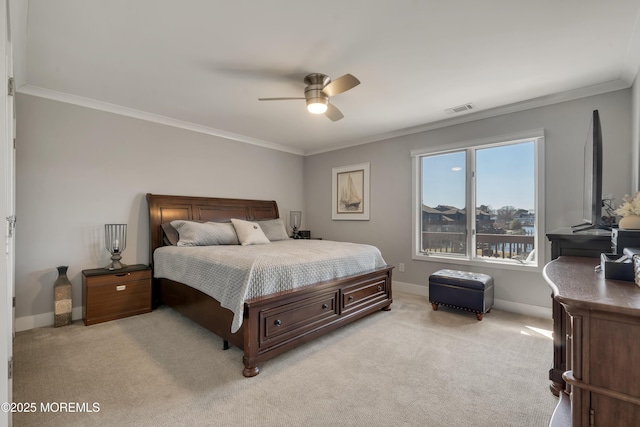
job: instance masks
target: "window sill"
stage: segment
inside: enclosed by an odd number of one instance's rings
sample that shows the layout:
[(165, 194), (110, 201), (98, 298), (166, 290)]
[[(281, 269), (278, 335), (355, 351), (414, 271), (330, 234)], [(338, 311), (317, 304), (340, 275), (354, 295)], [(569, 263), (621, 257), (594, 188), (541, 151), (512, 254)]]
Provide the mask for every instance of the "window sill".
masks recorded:
[(472, 260), (464, 257), (456, 258), (434, 254), (430, 255), (414, 254), (412, 257), (413, 260), (451, 264), (489, 268), (509, 270), (519, 271), (534, 272), (538, 273), (542, 272), (543, 266), (536, 265), (535, 263), (529, 263), (525, 264), (517, 262), (518, 261), (507, 262), (499, 260), (487, 259), (476, 259)]

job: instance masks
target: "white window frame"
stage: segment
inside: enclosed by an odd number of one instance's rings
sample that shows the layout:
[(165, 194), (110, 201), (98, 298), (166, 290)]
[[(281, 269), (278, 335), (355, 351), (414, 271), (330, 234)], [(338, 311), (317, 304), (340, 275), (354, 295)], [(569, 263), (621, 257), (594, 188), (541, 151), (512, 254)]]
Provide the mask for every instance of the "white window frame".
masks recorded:
[[(412, 259), (422, 261), (491, 267), (516, 270), (541, 271), (545, 261), (545, 236), (544, 217), (545, 210), (544, 199), (544, 129), (537, 129), (518, 133), (427, 148), (412, 150), (412, 192), (413, 196), (412, 209)], [(467, 150), (466, 181), (467, 188), (466, 199), (467, 212), (475, 212), (475, 155), (468, 155), (479, 149), (488, 148), (519, 143), (531, 140), (534, 144), (535, 230), (534, 241), (535, 255), (532, 261), (524, 262), (508, 259), (497, 259), (485, 257), (468, 256), (471, 251), (467, 250), (467, 254), (423, 253), (421, 248), (422, 185), (421, 160), (424, 155), (444, 154), (459, 151)], [(476, 226), (475, 215), (467, 215), (467, 248), (475, 247), (475, 230)]]

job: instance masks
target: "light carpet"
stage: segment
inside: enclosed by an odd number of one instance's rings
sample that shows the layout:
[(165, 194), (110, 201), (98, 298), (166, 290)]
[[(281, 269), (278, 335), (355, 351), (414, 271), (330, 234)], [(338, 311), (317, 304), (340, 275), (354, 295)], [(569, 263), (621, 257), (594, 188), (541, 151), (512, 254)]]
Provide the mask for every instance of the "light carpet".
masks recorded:
[[(442, 307), (434, 312), (426, 298), (396, 292), (391, 312), (380, 311), (262, 364), (260, 374), (252, 379), (242, 377), (242, 352), (234, 347), (224, 352), (221, 339), (170, 309), (164, 307), (147, 314), (86, 327), (80, 322), (61, 328), (41, 328), (17, 333), (14, 346), (14, 402), (35, 403), (35, 413), (14, 413), (14, 426), (328, 426), (547, 426), (557, 401), (549, 390), (548, 370), (552, 360), (551, 320), (524, 316), (493, 309), (481, 322), (471, 313)], [(79, 412), (53, 411), (66, 405)]]

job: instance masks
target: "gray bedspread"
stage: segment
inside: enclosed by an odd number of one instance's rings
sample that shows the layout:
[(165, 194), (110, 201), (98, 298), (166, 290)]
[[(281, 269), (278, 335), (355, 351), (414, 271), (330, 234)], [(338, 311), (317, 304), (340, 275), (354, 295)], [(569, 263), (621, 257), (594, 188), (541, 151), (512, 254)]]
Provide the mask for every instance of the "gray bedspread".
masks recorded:
[(241, 326), (243, 319), (244, 300), (328, 280), (369, 271), (386, 265), (378, 248), (369, 245), (321, 240), (295, 240), (291, 239), (259, 245), (245, 246), (236, 245), (222, 246), (181, 247), (171, 246), (160, 247), (154, 253), (154, 277), (165, 278), (191, 286), (215, 298), (221, 305), (234, 313), (231, 332), (235, 333)]

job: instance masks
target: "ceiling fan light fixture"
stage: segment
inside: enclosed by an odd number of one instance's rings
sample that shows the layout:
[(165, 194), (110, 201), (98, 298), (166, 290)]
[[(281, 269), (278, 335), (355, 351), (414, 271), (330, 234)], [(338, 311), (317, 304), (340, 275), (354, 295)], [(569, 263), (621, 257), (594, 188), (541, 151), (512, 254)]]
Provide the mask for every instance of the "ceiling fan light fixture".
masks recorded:
[(322, 114), (326, 112), (328, 107), (327, 106), (328, 98), (311, 98), (307, 100), (307, 108), (310, 113), (315, 114)]
[(315, 115), (323, 114), (328, 118), (335, 122), (345, 117), (334, 105), (329, 103), (330, 98), (347, 91), (360, 84), (360, 81), (351, 74), (346, 74), (333, 81), (325, 74), (313, 73), (308, 75), (303, 79), (306, 86), (304, 92), (304, 98), (294, 97), (264, 98), (258, 98), (259, 101), (271, 101), (290, 100), (305, 99), (308, 111)]

